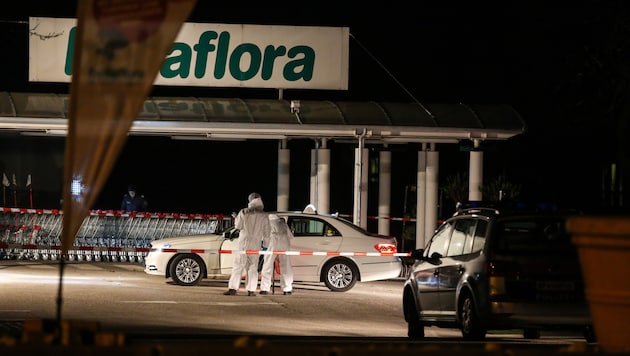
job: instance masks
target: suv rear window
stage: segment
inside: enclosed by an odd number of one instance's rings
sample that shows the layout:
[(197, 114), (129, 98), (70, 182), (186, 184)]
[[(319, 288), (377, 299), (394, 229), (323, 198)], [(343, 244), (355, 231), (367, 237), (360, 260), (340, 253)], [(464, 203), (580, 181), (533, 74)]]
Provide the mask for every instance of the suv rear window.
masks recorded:
[(494, 251), (498, 253), (508, 253), (512, 255), (528, 255), (532, 254), (543, 255), (548, 255), (569, 254), (573, 253), (574, 248), (572, 244), (570, 235), (565, 231), (565, 219), (556, 217), (533, 217), (529, 218), (521, 218), (510, 220), (498, 220), (495, 226), (495, 236), (501, 237), (495, 242)]

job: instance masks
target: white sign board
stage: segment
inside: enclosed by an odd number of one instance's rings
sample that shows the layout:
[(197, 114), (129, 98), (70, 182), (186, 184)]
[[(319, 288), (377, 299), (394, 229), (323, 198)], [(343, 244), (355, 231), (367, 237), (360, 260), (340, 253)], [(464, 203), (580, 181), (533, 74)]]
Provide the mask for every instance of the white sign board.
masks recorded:
[[(185, 23), (175, 41), (155, 81), (154, 85), (177, 86), (229, 87), (260, 88), (348, 90), (349, 40), (349, 27), (285, 26), (225, 24)], [(77, 19), (30, 17), (29, 22), (29, 82), (71, 82), (72, 62)], [(110, 40), (102, 50), (103, 55), (117, 51)], [(125, 46), (123, 38), (119, 46)]]

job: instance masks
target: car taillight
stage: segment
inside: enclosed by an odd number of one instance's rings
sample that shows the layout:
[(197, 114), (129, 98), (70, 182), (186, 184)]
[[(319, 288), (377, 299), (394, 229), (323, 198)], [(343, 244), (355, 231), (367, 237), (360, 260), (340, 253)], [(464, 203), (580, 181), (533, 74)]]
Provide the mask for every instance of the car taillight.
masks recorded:
[(390, 254), (397, 253), (397, 248), (396, 244), (386, 243), (378, 243), (374, 245), (374, 248), (378, 251), (383, 254)]

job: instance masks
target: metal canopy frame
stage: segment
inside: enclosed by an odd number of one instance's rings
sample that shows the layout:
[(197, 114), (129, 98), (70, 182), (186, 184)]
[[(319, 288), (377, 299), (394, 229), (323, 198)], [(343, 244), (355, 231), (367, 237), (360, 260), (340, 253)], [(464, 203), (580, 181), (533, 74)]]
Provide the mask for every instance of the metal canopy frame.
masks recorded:
[[(346, 139), (363, 136), (368, 143), (398, 144), (411, 143), (456, 143), (462, 140), (505, 140), (526, 131), (526, 126), (520, 115), (509, 105), (427, 104), (383, 102), (339, 102), (306, 100), (298, 103), (285, 100), (262, 99), (176, 97), (150, 97), (146, 101), (129, 131), (129, 135), (149, 135), (170, 137), (174, 139), (208, 140), (267, 139), (279, 140), (297, 138)], [(0, 92), (0, 132), (14, 132), (24, 135), (53, 136), (64, 136), (68, 126), (69, 95), (49, 93), (30, 93)]]

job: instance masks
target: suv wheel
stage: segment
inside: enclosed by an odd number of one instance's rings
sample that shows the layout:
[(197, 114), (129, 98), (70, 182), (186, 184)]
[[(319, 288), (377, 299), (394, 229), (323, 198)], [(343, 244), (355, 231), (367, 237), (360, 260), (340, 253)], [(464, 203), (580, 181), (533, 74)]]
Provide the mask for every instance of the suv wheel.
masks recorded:
[(597, 339), (594, 331), (592, 327), (593, 326), (589, 326), (585, 328), (584, 332), (584, 336), (585, 340), (589, 343), (593, 343), (597, 342)]
[(424, 331), (424, 327), (419, 319), (419, 314), (415, 305), (415, 301), (411, 294), (410, 289), (405, 289), (403, 297), (403, 310), (405, 318), (407, 322), (408, 328), (408, 337), (411, 339), (423, 339), (425, 336)]
[(409, 321), (408, 322), (408, 337), (411, 339), (422, 339), (425, 337), (423, 325), (420, 324), (418, 320), (411, 320)]
[(462, 296), (462, 300), (458, 311), (462, 335), (465, 339), (476, 340), (481, 340), (485, 338), (486, 332), (485, 328), (482, 327), (476, 311), (475, 302), (469, 294), (467, 294)]

